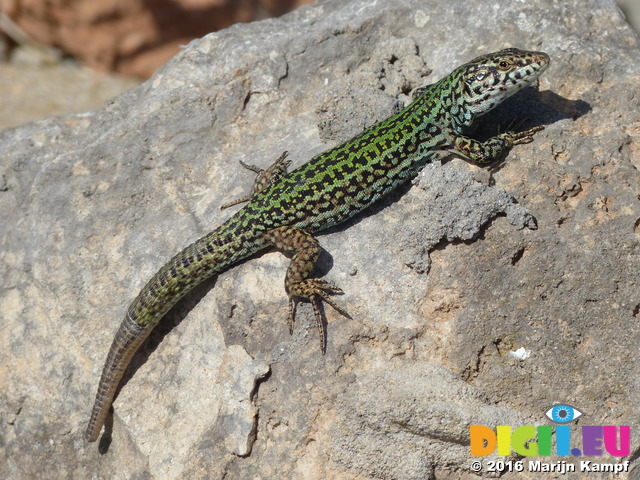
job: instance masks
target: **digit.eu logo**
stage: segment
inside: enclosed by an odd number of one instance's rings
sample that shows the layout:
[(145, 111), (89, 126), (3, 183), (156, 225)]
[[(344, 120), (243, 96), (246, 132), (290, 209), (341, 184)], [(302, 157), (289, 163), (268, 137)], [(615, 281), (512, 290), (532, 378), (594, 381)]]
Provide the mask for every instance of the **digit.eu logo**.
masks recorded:
[(567, 423), (578, 418), (584, 414), (581, 411), (574, 407), (567, 405), (563, 404), (559, 404), (552, 407), (546, 412), (545, 411), (545, 416), (555, 423), (560, 424)]
[[(538, 426), (526, 425), (518, 427), (514, 429), (510, 426), (496, 426), (495, 430), (483, 425), (470, 425), (470, 443), (472, 456), (487, 456), (497, 450), (499, 456), (510, 456), (514, 452), (524, 457), (539, 456), (550, 456), (554, 453), (559, 456), (600, 456), (606, 454), (617, 457), (630, 456), (630, 427), (609, 425), (601, 426), (571, 426), (566, 424), (584, 415), (581, 411), (574, 407), (564, 404), (559, 404), (551, 407), (545, 412), (545, 416), (557, 425), (542, 425)], [(574, 439), (574, 445), (579, 443), (580, 447), (571, 448), (572, 438), (578, 437), (580, 433), (581, 439)], [(555, 432), (555, 453), (553, 447), (552, 437)]]

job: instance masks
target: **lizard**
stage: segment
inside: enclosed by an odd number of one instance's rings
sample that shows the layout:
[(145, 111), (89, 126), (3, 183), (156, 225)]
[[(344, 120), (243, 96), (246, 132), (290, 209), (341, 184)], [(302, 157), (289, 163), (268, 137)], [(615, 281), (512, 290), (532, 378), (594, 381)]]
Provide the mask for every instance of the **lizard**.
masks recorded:
[(417, 175), (426, 164), (452, 156), (480, 165), (487, 165), (504, 156), (512, 146), (533, 142), (533, 135), (544, 128), (540, 125), (520, 132), (510, 131), (498, 134), (482, 142), (465, 135), (465, 131), (474, 121), (523, 88), (533, 83), (549, 66), (549, 56), (542, 52), (508, 48), (480, 56), (458, 67), (435, 83), (416, 89), (411, 103), (399, 112), (374, 125), (348, 141), (315, 156), (289, 173), (285, 151), (268, 170), (242, 164), (258, 173), (250, 195), (221, 207), (225, 208), (240, 203), (249, 202), (215, 230), (192, 243), (166, 263), (145, 285), (129, 307), (111, 345), (102, 374), (85, 437), (89, 443), (97, 440), (113, 401), (114, 395), (131, 358), (161, 319), (177, 302), (202, 281), (267, 248), (275, 248), (292, 256), (283, 282), (289, 300), (288, 331), (293, 332), (297, 302), (310, 302), (319, 334), (322, 355), (326, 349), (326, 335), (320, 303), (325, 302), (347, 318), (352, 317), (330, 297), (343, 290), (324, 279), (310, 277), (321, 248), (314, 234), (339, 224), (354, 216)]

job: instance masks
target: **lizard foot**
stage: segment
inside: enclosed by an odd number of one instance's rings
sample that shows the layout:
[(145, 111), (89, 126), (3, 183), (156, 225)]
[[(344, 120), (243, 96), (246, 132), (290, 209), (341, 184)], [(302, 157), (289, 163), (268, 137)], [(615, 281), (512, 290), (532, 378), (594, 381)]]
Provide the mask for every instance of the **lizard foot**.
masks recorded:
[(333, 301), (329, 295), (343, 292), (340, 288), (323, 279), (306, 279), (291, 286), (289, 294), (289, 316), (288, 321), (290, 334), (292, 334), (295, 319), (296, 305), (294, 298), (298, 298), (309, 301), (312, 306), (316, 323), (320, 338), (320, 347), (323, 355), (326, 350), (326, 335), (321, 307), (321, 302), (324, 301), (348, 319), (352, 318), (344, 309), (340, 307)]
[(542, 126), (538, 126), (519, 132), (508, 132), (504, 134), (505, 138), (512, 146), (515, 145), (531, 143), (533, 140), (533, 135), (538, 132), (545, 128)]

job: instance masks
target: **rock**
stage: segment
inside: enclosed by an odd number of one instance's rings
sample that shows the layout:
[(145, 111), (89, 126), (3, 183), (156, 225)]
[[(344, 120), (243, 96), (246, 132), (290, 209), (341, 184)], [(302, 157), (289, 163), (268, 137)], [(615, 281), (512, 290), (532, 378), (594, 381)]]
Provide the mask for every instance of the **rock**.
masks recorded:
[[(491, 405), (489, 399), (481, 392), (441, 366), (420, 362), (389, 370), (383, 369), (359, 374), (356, 381), (337, 398), (336, 405), (337, 416), (332, 443), (332, 459), (354, 474), (360, 474), (368, 478), (386, 478), (421, 479), (430, 477), (429, 471), (451, 465), (467, 467), (471, 462), (464, 462), (469, 456), (469, 424), (496, 425), (523, 425), (532, 420), (520, 416), (510, 408)], [(488, 460), (497, 461), (503, 459), (494, 454)]]
[[(585, 415), (570, 427), (577, 443), (581, 425), (628, 425), (637, 432), (639, 315), (640, 177), (639, 42), (612, 4), (595, 0), (558, 3), (546, 0), (510, 4), (357, 0), (322, 2), (277, 19), (237, 26), (193, 42), (148, 81), (91, 113), (46, 119), (0, 132), (0, 211), (3, 287), (0, 291), (0, 412), (0, 475), (4, 478), (110, 478), (114, 476), (149, 478), (473, 478), (468, 425), (549, 425), (544, 413), (556, 402), (577, 406)], [(530, 145), (519, 145), (490, 172), (454, 159), (428, 168), (410, 185), (350, 222), (318, 237), (325, 251), (317, 270), (347, 292), (335, 300), (354, 316), (350, 321), (327, 307), (328, 349), (322, 357), (310, 305), (301, 304), (292, 338), (287, 334), (287, 299), (282, 285), (288, 259), (276, 251), (260, 255), (201, 285), (172, 310), (135, 357), (114, 405), (113, 421), (98, 445), (84, 443), (83, 434), (107, 349), (130, 301), (165, 260), (234, 213), (219, 206), (248, 192), (254, 179), (237, 161), (267, 166), (286, 149), (294, 167), (395, 111), (415, 87), (432, 82), (475, 55), (509, 46), (545, 50), (553, 60), (537, 89), (526, 89), (483, 119), (474, 135), (488, 136), (518, 118), (547, 128)], [(539, 478), (538, 472), (505, 472), (501, 478)], [(575, 462), (581, 458), (542, 457), (538, 460)], [(631, 453), (639, 450), (637, 435), (632, 434)], [(601, 462), (626, 460), (604, 455)], [(593, 471), (588, 478), (609, 478)]]
[(245, 456), (249, 454), (255, 438), (257, 418), (257, 410), (253, 402), (258, 380), (264, 377), (269, 371), (269, 366), (262, 362), (255, 362), (240, 345), (231, 345), (225, 352), (224, 367), (220, 372), (220, 376), (224, 389), (220, 414), (223, 419), (222, 421), (228, 433), (227, 439), (227, 447), (230, 452), (240, 456)]
[(0, 89), (3, 93), (2, 109), (0, 111), (0, 129), (11, 127), (33, 120), (62, 113), (78, 113), (97, 108), (113, 97), (141, 83), (133, 78), (95, 72), (74, 62), (64, 62), (56, 66), (44, 66), (26, 65), (15, 60), (15, 50), (13, 56), (14, 63), (4, 64), (0, 73)]

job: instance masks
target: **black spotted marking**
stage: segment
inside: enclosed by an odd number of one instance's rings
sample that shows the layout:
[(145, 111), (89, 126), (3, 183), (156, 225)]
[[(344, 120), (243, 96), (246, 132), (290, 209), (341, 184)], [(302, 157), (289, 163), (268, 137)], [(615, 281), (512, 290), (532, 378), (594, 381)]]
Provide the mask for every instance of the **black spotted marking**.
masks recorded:
[[(490, 161), (495, 155), (516, 144), (529, 142), (537, 129), (516, 133), (505, 133), (481, 143), (460, 136), (464, 127), (540, 75), (548, 65), (548, 56), (539, 52), (527, 52), (512, 48), (478, 57), (459, 67), (437, 82), (419, 89), (417, 98), (403, 110), (345, 143), (318, 155), (288, 174), (284, 153), (268, 170), (246, 167), (259, 173), (247, 204), (225, 223), (176, 255), (151, 278), (130, 306), (110, 350), (86, 434), (87, 441), (97, 440), (121, 377), (131, 357), (155, 325), (176, 302), (207, 277), (225, 271), (239, 261), (271, 245), (293, 253), (285, 279), (285, 289), (290, 299), (289, 326), (292, 330), (295, 313), (295, 299), (310, 300), (318, 326), (323, 352), (326, 338), (321, 319), (321, 302), (326, 302), (341, 313), (348, 316), (328, 295), (340, 291), (321, 279), (309, 278), (320, 250), (319, 244), (311, 233), (333, 226), (353, 216), (416, 175), (424, 165), (446, 153), (455, 152), (481, 162)], [(485, 75), (492, 77), (490, 86)]]

